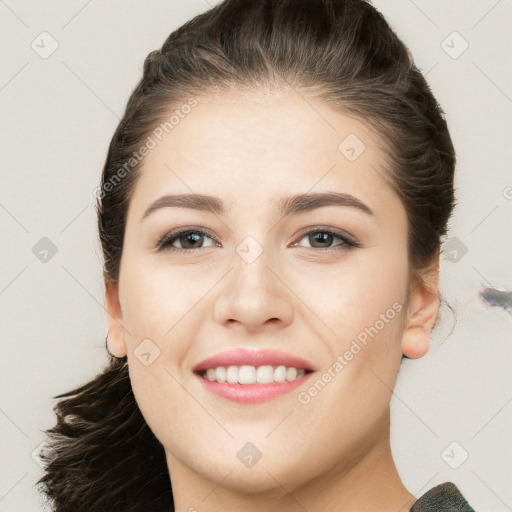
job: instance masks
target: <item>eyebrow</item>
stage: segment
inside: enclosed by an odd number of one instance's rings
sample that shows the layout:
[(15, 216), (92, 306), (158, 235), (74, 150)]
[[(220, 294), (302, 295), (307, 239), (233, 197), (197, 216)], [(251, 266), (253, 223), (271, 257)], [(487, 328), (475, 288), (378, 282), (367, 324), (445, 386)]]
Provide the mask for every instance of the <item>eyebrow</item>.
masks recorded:
[[(343, 206), (356, 208), (368, 215), (373, 216), (375, 215), (371, 208), (352, 195), (344, 193), (332, 192), (325, 192), (321, 193), (312, 193), (300, 194), (280, 199), (278, 208), (280, 215), (284, 217), (314, 210), (314, 209), (329, 206)], [(141, 221), (148, 216), (154, 211), (161, 208), (168, 207), (188, 208), (213, 213), (217, 215), (225, 215), (228, 211), (224, 202), (218, 197), (199, 194), (181, 194), (177, 195), (167, 195), (158, 199), (147, 208), (142, 217)]]

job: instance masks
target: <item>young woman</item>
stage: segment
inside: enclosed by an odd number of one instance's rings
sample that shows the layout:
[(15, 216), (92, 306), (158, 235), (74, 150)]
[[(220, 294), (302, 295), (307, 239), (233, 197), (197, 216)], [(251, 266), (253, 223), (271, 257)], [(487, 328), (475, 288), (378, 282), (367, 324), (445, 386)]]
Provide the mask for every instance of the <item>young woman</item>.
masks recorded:
[(111, 356), (108, 367), (88, 384), (58, 397), (56, 426), (48, 431), (49, 443), (55, 451), (40, 482), (57, 511), (365, 511), (386, 512), (440, 510), (473, 511), (455, 485), (447, 481), (417, 498), (402, 484), (390, 450), (390, 399), (402, 358), (419, 358), (429, 350), (429, 335), (436, 322), (440, 303), (438, 284), (440, 246), (455, 203), (453, 183), (456, 158), (444, 115), (410, 54), (379, 12), (365, 0), (226, 0), (172, 32), (161, 48), (147, 55), (142, 80), (135, 89), (109, 147), (97, 200), (98, 225), (103, 254), (109, 329), (107, 341)]

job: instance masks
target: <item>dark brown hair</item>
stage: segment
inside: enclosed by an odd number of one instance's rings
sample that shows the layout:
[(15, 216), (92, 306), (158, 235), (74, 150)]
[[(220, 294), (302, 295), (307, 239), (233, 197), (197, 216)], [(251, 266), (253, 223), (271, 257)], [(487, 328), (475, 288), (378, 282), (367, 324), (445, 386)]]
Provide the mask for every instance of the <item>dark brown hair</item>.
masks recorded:
[[(253, 93), (287, 89), (317, 97), (333, 107), (370, 125), (379, 135), (386, 157), (383, 176), (402, 201), (408, 217), (408, 253), (412, 277), (422, 278), (422, 272), (438, 260), (441, 243), (455, 204), (453, 181), (456, 158), (444, 114), (409, 52), (379, 12), (366, 0), (226, 0), (191, 20), (170, 34), (161, 49), (151, 52), (145, 60), (142, 79), (130, 96), (124, 115), (112, 138), (104, 167), (97, 201), (98, 229), (104, 257), (104, 277), (106, 286), (118, 280), (128, 206), (144, 159), (133, 158), (153, 131), (168, 118), (173, 108), (188, 104), (195, 96), (241, 92)], [(174, 509), (171, 486), (163, 448), (146, 424), (132, 393), (126, 357), (119, 359), (111, 358), (106, 368), (86, 385), (55, 397), (63, 399), (54, 408), (58, 420), (55, 427), (46, 431), (55, 455), (47, 461), (44, 476), (37, 482), (57, 511), (169, 511)]]

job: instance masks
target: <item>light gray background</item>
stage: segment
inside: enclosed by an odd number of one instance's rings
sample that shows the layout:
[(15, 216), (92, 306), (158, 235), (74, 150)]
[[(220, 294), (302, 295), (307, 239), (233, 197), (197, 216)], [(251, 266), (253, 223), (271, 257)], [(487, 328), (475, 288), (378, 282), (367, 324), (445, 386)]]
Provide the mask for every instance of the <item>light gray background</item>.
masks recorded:
[[(0, 219), (4, 249), (0, 253), (0, 292), (2, 353), (0, 411), (2, 473), (0, 481), (0, 512), (41, 511), (41, 499), (33, 487), (43, 471), (30, 455), (45, 438), (42, 431), (55, 423), (52, 397), (90, 380), (105, 365), (104, 338), (107, 328), (93, 198), (109, 143), (132, 89), (141, 77), (144, 56), (161, 45), (172, 30), (210, 6), (206, 0), (124, 1), (75, 0), (66, 2), (0, 1), (1, 45), (0, 90), (2, 157), (0, 195)], [(486, 308), (478, 298), (478, 290), (488, 283), (512, 290), (512, 188), (512, 94), (511, 49), (512, 0), (380, 0), (374, 2), (409, 47), (447, 115), (458, 158), (456, 182), (459, 205), (449, 227), (452, 247), (459, 247), (459, 255), (444, 256), (441, 271), (441, 292), (458, 314), (457, 326), (446, 342), (442, 342), (454, 325), (450, 310), (441, 308), (442, 323), (434, 332), (430, 353), (420, 360), (404, 362), (392, 401), (392, 449), (405, 486), (418, 496), (431, 487), (447, 480), (455, 482), (477, 512), (512, 510), (512, 379), (509, 368), (512, 360), (512, 317), (502, 310)], [(46, 236), (58, 250), (44, 263), (32, 250)], [(40, 53), (51, 49), (51, 38), (39, 35), (46, 30), (59, 45), (54, 54), (42, 59)], [(457, 31), (470, 47), (455, 59), (465, 43), (452, 32)], [(466, 452), (470, 455), (456, 470), (449, 466), (460, 462)], [(459, 445), (444, 451), (454, 440)]]

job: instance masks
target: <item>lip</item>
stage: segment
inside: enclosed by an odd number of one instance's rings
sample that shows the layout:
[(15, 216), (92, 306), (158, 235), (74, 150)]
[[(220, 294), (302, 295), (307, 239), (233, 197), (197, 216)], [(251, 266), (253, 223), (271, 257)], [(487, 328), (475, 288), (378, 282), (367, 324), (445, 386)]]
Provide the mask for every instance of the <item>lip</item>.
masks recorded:
[[(236, 349), (215, 355), (197, 364), (193, 369), (194, 374), (200, 381), (207, 391), (235, 402), (245, 404), (262, 403), (290, 392), (300, 386), (311, 376), (315, 369), (311, 362), (304, 359), (279, 350), (267, 350), (257, 351), (242, 349)], [(258, 367), (266, 365), (292, 367), (299, 369), (303, 369), (307, 372), (301, 377), (292, 381), (288, 381), (269, 384), (239, 384), (221, 383), (207, 380), (201, 375), (209, 368), (236, 366), (243, 366), (245, 365)]]
[(271, 350), (255, 351), (243, 349), (236, 349), (215, 355), (197, 364), (192, 370), (195, 373), (205, 371), (210, 368), (247, 365), (256, 367), (265, 365), (293, 367), (306, 370), (311, 372), (315, 370), (312, 363), (306, 360), (279, 350)]
[(306, 374), (299, 378), (290, 382), (284, 382), (269, 384), (257, 384), (243, 385), (238, 383), (234, 384), (222, 383), (207, 380), (197, 373), (194, 374), (201, 382), (207, 391), (224, 398), (242, 404), (253, 404), (265, 402), (276, 398), (292, 391), (303, 384), (313, 373), (306, 373)]

